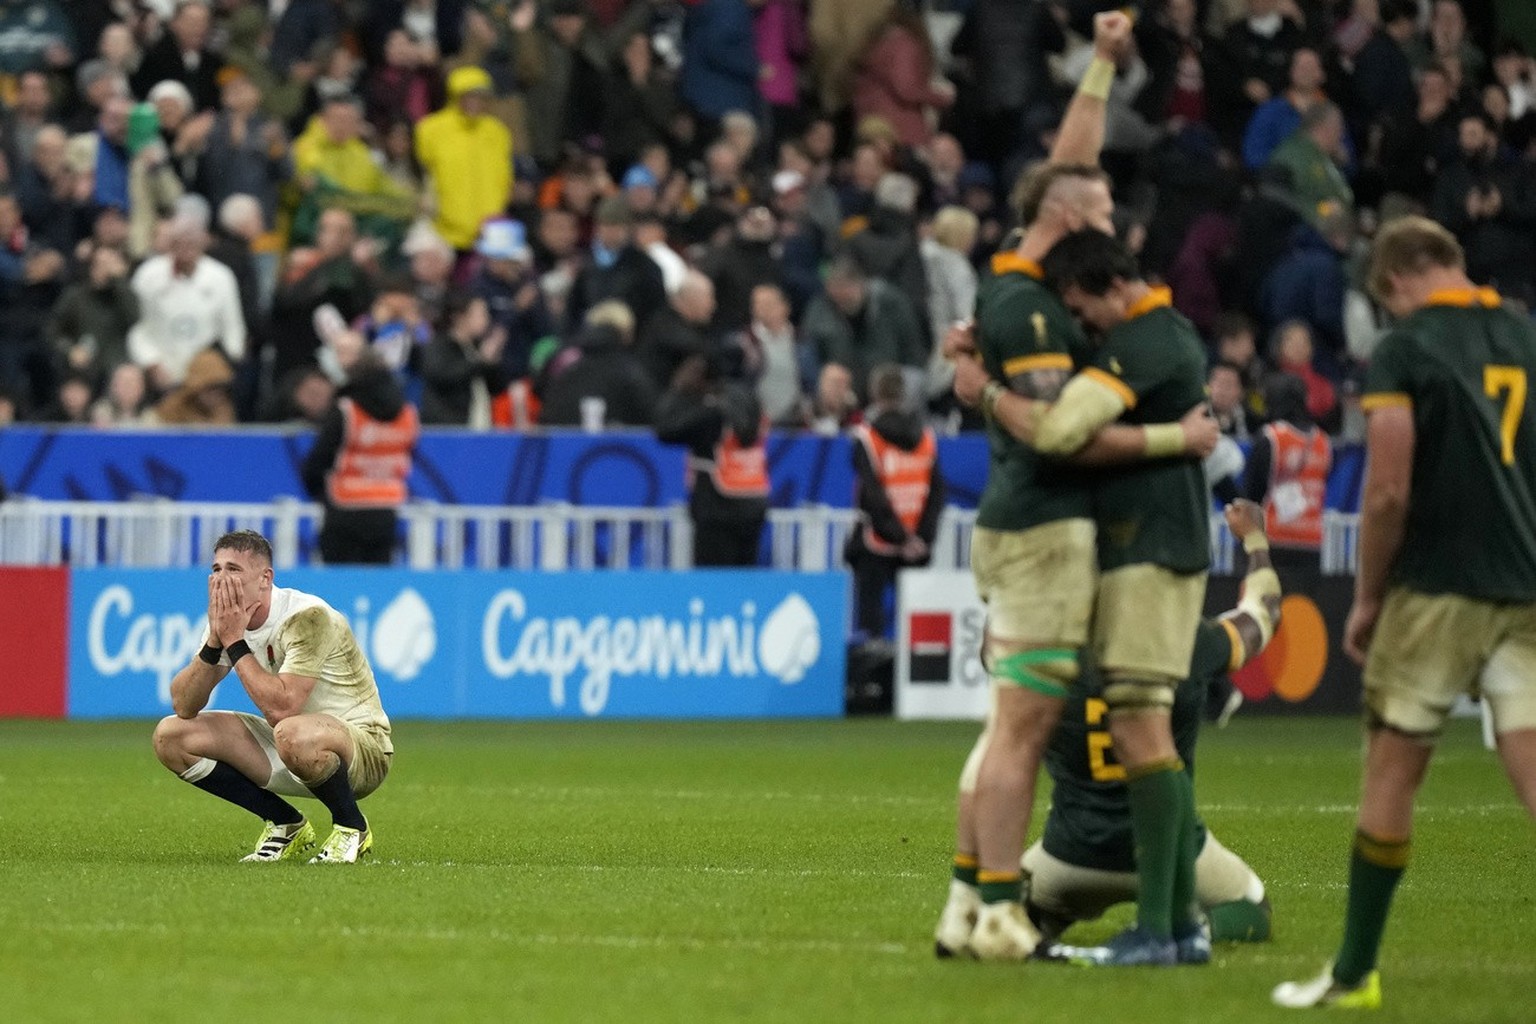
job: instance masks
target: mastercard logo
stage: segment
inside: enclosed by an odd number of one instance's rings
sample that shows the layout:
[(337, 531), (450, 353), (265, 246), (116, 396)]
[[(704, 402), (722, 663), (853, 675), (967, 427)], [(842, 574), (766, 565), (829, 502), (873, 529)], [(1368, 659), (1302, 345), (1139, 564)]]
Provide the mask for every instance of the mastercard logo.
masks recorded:
[(1329, 639), (1324, 618), (1315, 602), (1305, 596), (1291, 595), (1282, 600), (1281, 626), (1261, 655), (1232, 675), (1233, 682), (1248, 700), (1259, 700), (1273, 695), (1292, 704), (1304, 701), (1317, 690), (1328, 662)]

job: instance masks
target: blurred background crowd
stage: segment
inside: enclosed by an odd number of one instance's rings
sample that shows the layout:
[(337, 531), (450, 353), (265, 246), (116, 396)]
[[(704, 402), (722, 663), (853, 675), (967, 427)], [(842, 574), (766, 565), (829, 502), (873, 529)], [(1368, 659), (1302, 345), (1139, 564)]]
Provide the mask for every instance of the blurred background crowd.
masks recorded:
[[(653, 427), (668, 389), (750, 388), (772, 424), (838, 433), (859, 422), (876, 367), (901, 366), (906, 400), (943, 433), (976, 425), (952, 403), (938, 344), (949, 324), (970, 314), (977, 278), (1014, 226), (1009, 190), (1021, 171), (1043, 155), (1090, 52), (1092, 13), (1121, 4), (1074, 0), (0, 0), (0, 419), (109, 424), (323, 423), (359, 363), (389, 371), (428, 424), (514, 430), (536, 425)], [(1361, 430), (1354, 395), (1383, 321), (1361, 287), (1361, 253), (1377, 223), (1408, 210), (1428, 211), (1462, 239), (1474, 278), (1528, 304), (1536, 290), (1536, 93), (1528, 47), (1536, 35), (1536, 5), (1522, 0), (1147, 0), (1111, 94), (1105, 164), (1114, 176), (1121, 232), (1210, 343), (1212, 404), (1231, 438), (1246, 442), (1269, 419), (1348, 438)]]

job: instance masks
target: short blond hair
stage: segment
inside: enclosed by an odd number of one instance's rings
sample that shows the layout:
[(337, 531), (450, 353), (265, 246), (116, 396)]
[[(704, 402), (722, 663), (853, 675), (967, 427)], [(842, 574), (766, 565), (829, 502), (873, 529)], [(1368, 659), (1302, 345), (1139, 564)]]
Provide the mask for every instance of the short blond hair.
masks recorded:
[(636, 325), (635, 317), (631, 309), (625, 302), (615, 299), (609, 299), (597, 303), (588, 310), (584, 318), (584, 325), (589, 328), (604, 326), (612, 328), (629, 340), (633, 337)]
[(1013, 209), (1018, 216), (1020, 225), (1026, 229), (1036, 221), (1046, 200), (1059, 183), (1067, 181), (1087, 181), (1108, 183), (1109, 179), (1105, 171), (1094, 165), (1082, 164), (1042, 162), (1026, 170), (1017, 181), (1011, 195)]
[(932, 226), (932, 234), (935, 241), (939, 244), (962, 253), (968, 253), (974, 245), (979, 229), (979, 221), (976, 215), (966, 208), (957, 206), (945, 206), (936, 213)]
[(1454, 235), (1439, 223), (1419, 215), (1408, 215), (1386, 223), (1380, 228), (1372, 245), (1367, 283), (1370, 293), (1380, 301), (1392, 294), (1391, 276), (1416, 274), (1435, 268), (1465, 270), (1464, 252)]

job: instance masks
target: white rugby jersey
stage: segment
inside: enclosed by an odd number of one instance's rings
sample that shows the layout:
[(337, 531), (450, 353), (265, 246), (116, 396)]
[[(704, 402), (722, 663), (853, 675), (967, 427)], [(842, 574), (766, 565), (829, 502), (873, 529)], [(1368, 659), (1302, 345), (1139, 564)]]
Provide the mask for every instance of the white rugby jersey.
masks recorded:
[[(290, 588), (273, 587), (269, 616), (259, 628), (245, 631), (244, 638), (256, 660), (269, 672), (303, 675), (317, 680), (300, 713), (327, 714), (377, 735), (386, 752), (392, 752), (389, 721), (382, 707), (374, 675), (345, 618), (318, 597)], [(229, 666), (228, 653), (221, 653), (220, 665)], [(209, 638), (205, 624), (204, 643)]]

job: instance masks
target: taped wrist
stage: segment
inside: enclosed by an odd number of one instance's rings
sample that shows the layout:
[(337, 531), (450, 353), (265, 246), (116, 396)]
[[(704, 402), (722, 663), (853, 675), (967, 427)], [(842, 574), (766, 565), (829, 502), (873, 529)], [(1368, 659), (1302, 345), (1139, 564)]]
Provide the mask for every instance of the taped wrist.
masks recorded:
[[(1261, 634), (1261, 649), (1271, 640), (1278, 625), (1270, 610), (1282, 595), (1281, 583), (1274, 569), (1266, 567), (1254, 570), (1245, 577), (1242, 598), (1237, 607), (1238, 612), (1247, 614), (1259, 627)], [(1249, 652), (1250, 657), (1259, 652)]]
[(1261, 531), (1255, 530), (1243, 538), (1243, 547), (1246, 553), (1252, 554), (1258, 551), (1268, 551), (1270, 546), (1267, 535)]
[(987, 383), (982, 391), (980, 404), (982, 413), (987, 420), (995, 419), (997, 403), (1006, 389), (1002, 384), (994, 380)]
[(1143, 431), (1146, 457), (1156, 459), (1181, 456), (1185, 454), (1185, 438), (1183, 428), (1177, 423), (1145, 425)]
[(201, 661), (211, 666), (219, 664), (220, 658), (223, 651), (222, 647), (209, 642), (200, 650), (198, 656)]
[(1116, 75), (1116, 65), (1111, 61), (1096, 55), (1091, 62), (1078, 87), (1078, 92), (1083, 95), (1103, 101), (1107, 100)]
[(236, 665), (240, 659), (247, 655), (251, 654), (251, 650), (245, 640), (241, 639), (229, 645), (227, 651), (231, 666)]

